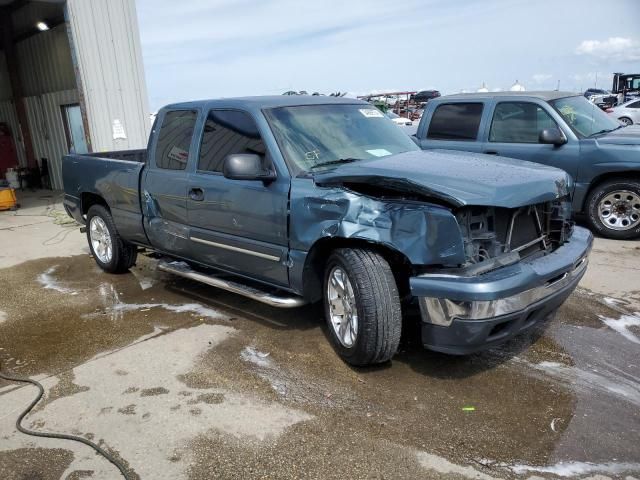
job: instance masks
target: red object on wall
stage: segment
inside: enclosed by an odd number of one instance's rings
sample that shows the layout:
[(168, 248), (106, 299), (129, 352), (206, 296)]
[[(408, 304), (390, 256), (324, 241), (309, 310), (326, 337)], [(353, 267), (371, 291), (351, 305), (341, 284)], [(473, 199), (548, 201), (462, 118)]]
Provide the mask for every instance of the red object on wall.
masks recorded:
[(9, 168), (18, 168), (18, 160), (14, 141), (9, 126), (5, 123), (0, 123), (0, 178), (4, 178), (6, 170)]

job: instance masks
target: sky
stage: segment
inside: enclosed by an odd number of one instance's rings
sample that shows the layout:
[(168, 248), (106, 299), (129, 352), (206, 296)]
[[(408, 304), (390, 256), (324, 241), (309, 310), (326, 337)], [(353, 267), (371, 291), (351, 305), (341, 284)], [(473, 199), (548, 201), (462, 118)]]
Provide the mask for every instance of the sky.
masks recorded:
[(517, 80), (528, 90), (551, 90), (560, 85), (561, 90), (580, 91), (593, 86), (611, 88), (612, 72), (637, 73), (640, 69), (640, 0), (320, 0), (136, 0), (146, 78), (152, 112), (171, 102), (207, 98), (280, 94), (289, 90), (330, 93), (339, 91), (354, 96), (373, 92), (436, 89), (444, 94), (478, 90), (484, 83), (489, 90), (507, 89)]

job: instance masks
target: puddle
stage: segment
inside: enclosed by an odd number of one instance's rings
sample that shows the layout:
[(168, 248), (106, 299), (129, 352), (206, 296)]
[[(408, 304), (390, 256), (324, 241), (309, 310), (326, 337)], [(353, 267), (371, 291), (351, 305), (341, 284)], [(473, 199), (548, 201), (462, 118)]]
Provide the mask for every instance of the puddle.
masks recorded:
[[(370, 368), (351, 368), (339, 359), (327, 340), (321, 309), (313, 306), (288, 311), (276, 310), (224, 292), (154, 271), (154, 262), (142, 255), (133, 275), (109, 275), (101, 272), (87, 255), (63, 260), (38, 260), (0, 271), (0, 279), (7, 288), (0, 299), (0, 339), (0, 360), (17, 373), (43, 377), (50, 398), (26, 420), (41, 429), (90, 433), (127, 458), (141, 478), (210, 478), (210, 471), (226, 477), (251, 477), (266, 471), (274, 477), (326, 477), (327, 459), (331, 459), (331, 475), (340, 478), (427, 478), (444, 476), (485, 479), (492, 477), (606, 474), (614, 475), (638, 461), (637, 440), (640, 430), (640, 378), (637, 343), (627, 336), (636, 334), (635, 320), (625, 320), (618, 302), (589, 295), (574, 294), (553, 321), (495, 350), (467, 357), (451, 357), (422, 350), (417, 327), (407, 320), (400, 352), (392, 363)], [(95, 469), (97, 478), (111, 478), (112, 468), (81, 447), (68, 446), (75, 456), (69, 471)], [(31, 389), (1, 389), (0, 396), (13, 412), (33, 398)], [(34, 444), (33, 439), (12, 434), (0, 449), (5, 453)], [(0, 428), (12, 432), (12, 415), (0, 419)], [(42, 443), (43, 448), (54, 448), (58, 443)]]

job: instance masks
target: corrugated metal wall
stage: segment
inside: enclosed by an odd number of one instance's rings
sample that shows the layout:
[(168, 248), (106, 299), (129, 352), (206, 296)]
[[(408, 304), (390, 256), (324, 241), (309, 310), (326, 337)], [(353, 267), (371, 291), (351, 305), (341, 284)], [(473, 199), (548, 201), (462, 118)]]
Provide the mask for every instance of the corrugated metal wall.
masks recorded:
[(58, 91), (62, 91), (76, 88), (76, 82), (67, 32), (64, 23), (48, 31), (37, 34), (22, 41), (16, 45), (16, 51), (19, 63), (19, 73), (22, 84), (22, 90), (25, 97)]
[(26, 165), (26, 158), (18, 121), (14, 105), (11, 100), (0, 101), (0, 122), (7, 123), (10, 127), (14, 140), (19, 163), (22, 165)]
[[(70, 27), (84, 98), (93, 150), (97, 151), (130, 149), (146, 147), (150, 126), (148, 101), (134, 0), (67, 0), (67, 16)], [(127, 139), (113, 139), (113, 121), (118, 119), (124, 128)]]
[(28, 120), (30, 125), (35, 155), (37, 159), (47, 158), (49, 166), (51, 182), (54, 189), (62, 189), (61, 157), (69, 152), (68, 151), (64, 129), (61, 106), (78, 102), (78, 94), (76, 90), (66, 90), (68, 91), (55, 92), (37, 96), (25, 98)]

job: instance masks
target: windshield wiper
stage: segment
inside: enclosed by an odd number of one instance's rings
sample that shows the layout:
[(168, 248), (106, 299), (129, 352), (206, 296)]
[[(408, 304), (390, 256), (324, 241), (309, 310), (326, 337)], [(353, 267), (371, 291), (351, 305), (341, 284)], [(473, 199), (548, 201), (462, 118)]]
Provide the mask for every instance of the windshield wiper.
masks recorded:
[(613, 131), (617, 130), (624, 127), (626, 125), (621, 125), (611, 129), (604, 129), (593, 133), (588, 136), (589, 138), (594, 136), (602, 134), (609, 133)]
[(320, 163), (314, 165), (309, 169), (312, 170), (321, 167), (340, 164), (356, 162), (356, 161), (360, 161), (362, 159), (348, 157), (350, 158), (345, 158), (337, 159)]

